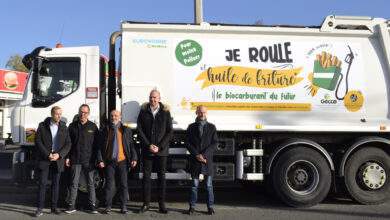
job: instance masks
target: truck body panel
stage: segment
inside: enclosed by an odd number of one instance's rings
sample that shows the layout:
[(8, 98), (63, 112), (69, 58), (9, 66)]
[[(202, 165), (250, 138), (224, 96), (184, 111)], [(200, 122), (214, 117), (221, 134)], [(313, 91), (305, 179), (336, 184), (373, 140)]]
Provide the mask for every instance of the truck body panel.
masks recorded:
[[(193, 121), (194, 109), (199, 103), (209, 107), (209, 118), (222, 131), (254, 131), (258, 130), (271, 131), (352, 131), (385, 132), (389, 126), (388, 109), (388, 61), (384, 57), (380, 36), (367, 30), (336, 30), (332, 32), (322, 32), (318, 29), (309, 28), (239, 27), (209, 26), (149, 25), (122, 23), (121, 60), (121, 76), (123, 121), (134, 127), (140, 105), (147, 100), (148, 92), (154, 87), (162, 92), (162, 101), (169, 104), (174, 118), (174, 126), (178, 129), (184, 129)], [(233, 53), (239, 56), (233, 59)]]

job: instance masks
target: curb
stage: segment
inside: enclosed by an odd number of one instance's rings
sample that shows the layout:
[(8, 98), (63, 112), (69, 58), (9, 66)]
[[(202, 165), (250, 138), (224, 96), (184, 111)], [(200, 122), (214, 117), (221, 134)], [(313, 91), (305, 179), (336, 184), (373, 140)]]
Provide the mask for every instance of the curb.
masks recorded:
[(0, 185), (0, 193), (5, 194), (36, 194), (37, 186), (32, 186), (34, 185), (28, 186), (14, 185), (11, 183), (8, 184), (3, 182)]

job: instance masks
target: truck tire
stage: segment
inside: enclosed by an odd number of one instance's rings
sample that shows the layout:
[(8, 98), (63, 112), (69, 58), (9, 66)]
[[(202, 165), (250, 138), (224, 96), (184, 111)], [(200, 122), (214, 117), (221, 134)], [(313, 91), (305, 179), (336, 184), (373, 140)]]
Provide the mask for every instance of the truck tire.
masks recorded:
[(325, 158), (318, 152), (312, 149), (304, 147), (299, 147), (292, 149), (285, 152), (279, 157), (273, 169), (272, 177), (274, 185), (274, 189), (280, 199), (288, 205), (295, 207), (307, 207), (315, 205), (322, 201), (328, 194), (331, 184), (331, 172), (328, 164)]
[(390, 172), (390, 157), (386, 152), (378, 148), (373, 147), (369, 147), (360, 150), (353, 154), (348, 160), (345, 167), (345, 184), (349, 193), (354, 200), (362, 204), (370, 205), (383, 203), (390, 198), (389, 176)]

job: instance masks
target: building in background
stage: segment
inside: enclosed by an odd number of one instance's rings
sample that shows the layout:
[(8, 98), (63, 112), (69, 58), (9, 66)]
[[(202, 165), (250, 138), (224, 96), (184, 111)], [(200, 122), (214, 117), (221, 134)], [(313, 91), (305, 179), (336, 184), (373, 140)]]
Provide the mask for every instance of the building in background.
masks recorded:
[(11, 125), (10, 121), (12, 109), (16, 102), (22, 99), (23, 94), (26, 84), (28, 76), (28, 73), (24, 72), (9, 70), (0, 69), (0, 139), (7, 138), (11, 131)]

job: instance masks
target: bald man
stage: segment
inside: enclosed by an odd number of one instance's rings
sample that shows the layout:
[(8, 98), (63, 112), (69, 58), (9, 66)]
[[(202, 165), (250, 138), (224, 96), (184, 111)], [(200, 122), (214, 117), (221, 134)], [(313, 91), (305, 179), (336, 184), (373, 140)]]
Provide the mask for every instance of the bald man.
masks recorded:
[(110, 112), (111, 124), (102, 129), (101, 136), (100, 134), (101, 139), (100, 143), (101, 149), (98, 153), (98, 166), (105, 169), (106, 184), (105, 189), (105, 193), (106, 207), (104, 211), (105, 215), (111, 213), (112, 203), (112, 199), (114, 195), (114, 190), (115, 176), (119, 177), (118, 181), (120, 196), (121, 208), (120, 212), (126, 215), (128, 211), (126, 205), (128, 194), (128, 189), (127, 176), (129, 168), (134, 168), (137, 164), (137, 154), (133, 142), (131, 129), (128, 128), (121, 123), (121, 111), (114, 110)]
[(213, 158), (214, 152), (218, 144), (218, 139), (215, 125), (207, 121), (207, 108), (201, 105), (196, 108), (196, 118), (195, 122), (189, 125), (187, 129), (187, 148), (190, 153), (190, 162), (192, 181), (192, 185), (191, 189), (188, 214), (194, 214), (198, 195), (198, 189), (200, 176), (204, 176), (206, 181), (206, 187), (208, 196), (207, 201), (208, 214), (212, 216), (215, 212), (213, 208), (214, 202), (214, 198), (212, 178), (214, 172), (213, 167)]
[(149, 95), (149, 102), (142, 105), (137, 121), (137, 128), (141, 142), (143, 165), (143, 205), (139, 212), (143, 213), (149, 210), (149, 205), (151, 197), (151, 175), (153, 164), (157, 167), (158, 182), (159, 196), (158, 194), (159, 212), (167, 215), (168, 211), (165, 205), (165, 199), (166, 183), (165, 176), (167, 161), (167, 157), (169, 153), (169, 143), (173, 133), (171, 115), (168, 107), (160, 102), (160, 92), (157, 90), (152, 90)]

